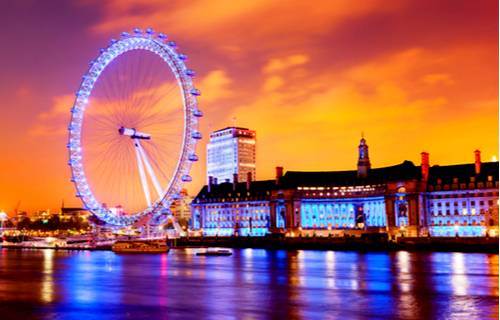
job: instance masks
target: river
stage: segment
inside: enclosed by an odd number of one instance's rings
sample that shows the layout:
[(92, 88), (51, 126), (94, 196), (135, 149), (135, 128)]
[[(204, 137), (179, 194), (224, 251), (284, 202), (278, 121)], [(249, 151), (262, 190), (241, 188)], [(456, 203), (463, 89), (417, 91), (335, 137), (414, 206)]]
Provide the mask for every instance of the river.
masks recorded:
[(176, 249), (167, 254), (149, 255), (121, 255), (106, 251), (19, 250), (0, 248), (0, 319), (77, 319), (82, 320), (107, 319), (360, 319), (498, 319), (498, 254), (401, 252), (371, 253), (323, 251), (269, 251), (261, 249), (249, 249), (233, 250), (233, 255), (228, 257), (211, 257), (195, 256), (193, 249)]

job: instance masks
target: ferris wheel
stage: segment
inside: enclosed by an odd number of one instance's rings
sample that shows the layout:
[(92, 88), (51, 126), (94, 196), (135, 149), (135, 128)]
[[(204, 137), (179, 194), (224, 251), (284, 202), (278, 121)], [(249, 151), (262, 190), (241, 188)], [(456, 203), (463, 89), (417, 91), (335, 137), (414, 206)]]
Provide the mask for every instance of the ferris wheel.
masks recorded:
[(195, 150), (196, 144), (201, 137), (198, 127), (198, 120), (203, 115), (196, 105), (200, 91), (194, 87), (192, 82), (195, 72), (185, 66), (186, 55), (177, 52), (176, 43), (168, 40), (166, 35), (148, 29), (144, 31), (137, 28), (132, 33), (122, 32), (120, 39), (112, 39), (108, 47), (101, 49), (98, 57), (90, 62), (88, 71), (83, 77), (72, 108), (68, 143), (69, 159), (72, 175), (71, 179), (85, 208), (110, 225), (123, 226), (131, 225), (148, 216), (155, 217), (168, 212), (172, 201), (177, 199), (184, 183), (193, 180), (189, 174), (192, 163), (198, 160)]

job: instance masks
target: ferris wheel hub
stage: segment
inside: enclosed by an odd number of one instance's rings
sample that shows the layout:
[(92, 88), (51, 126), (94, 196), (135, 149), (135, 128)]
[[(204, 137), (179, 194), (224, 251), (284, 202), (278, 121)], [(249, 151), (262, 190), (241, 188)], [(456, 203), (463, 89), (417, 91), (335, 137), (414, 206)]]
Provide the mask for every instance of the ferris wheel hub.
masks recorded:
[(122, 127), (119, 128), (118, 131), (120, 134), (120, 135), (129, 136), (133, 139), (144, 139), (148, 140), (151, 139), (151, 135), (150, 134), (138, 131), (134, 128), (127, 128), (122, 126)]

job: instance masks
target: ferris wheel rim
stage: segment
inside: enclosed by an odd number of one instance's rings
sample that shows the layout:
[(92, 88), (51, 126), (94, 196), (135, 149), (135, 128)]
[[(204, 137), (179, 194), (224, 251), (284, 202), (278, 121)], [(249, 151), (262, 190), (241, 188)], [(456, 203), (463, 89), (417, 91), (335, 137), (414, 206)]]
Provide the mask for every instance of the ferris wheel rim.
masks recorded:
[[(184, 62), (186, 56), (177, 52), (175, 42), (166, 40), (166, 36), (161, 33), (155, 34), (150, 28), (144, 32), (135, 28), (133, 34), (124, 32), (119, 40), (111, 40), (109, 46), (101, 50), (97, 58), (89, 63), (89, 68), (83, 77), (72, 108), (70, 124), (68, 128), (68, 140), (69, 164), (72, 176), (70, 180), (74, 183), (77, 192), (76, 196), (81, 198), (85, 209), (91, 212), (100, 219), (111, 225), (124, 226), (131, 225), (145, 216), (158, 214), (163, 209), (168, 209), (171, 202), (177, 198), (183, 183), (191, 181), (189, 174), (192, 163), (198, 160), (195, 151), (197, 140), (201, 139), (201, 134), (198, 130), (198, 119), (202, 114), (198, 107), (196, 97), (200, 95), (200, 91), (194, 87), (192, 80), (195, 72), (187, 68)], [(95, 84), (108, 65), (121, 55), (131, 51), (141, 49), (149, 51), (163, 59), (176, 79), (177, 85), (181, 93), (184, 118), (182, 140), (179, 155), (172, 176), (162, 194), (150, 205), (143, 210), (126, 216), (118, 216), (98, 201), (88, 183), (83, 162), (81, 136), (83, 119)]]

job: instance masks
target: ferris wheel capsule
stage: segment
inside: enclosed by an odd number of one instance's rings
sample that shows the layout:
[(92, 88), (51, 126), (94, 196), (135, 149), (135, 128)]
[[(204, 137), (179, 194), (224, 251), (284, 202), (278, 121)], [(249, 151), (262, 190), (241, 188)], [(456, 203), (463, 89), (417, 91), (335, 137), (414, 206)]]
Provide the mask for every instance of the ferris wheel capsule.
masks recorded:
[(201, 91), (197, 89), (193, 88), (194, 89), (191, 89), (190, 93), (194, 96), (199, 96), (201, 95)]
[(202, 136), (200, 132), (198, 131), (194, 131), (192, 134), (192, 138), (198, 140), (202, 139)]

